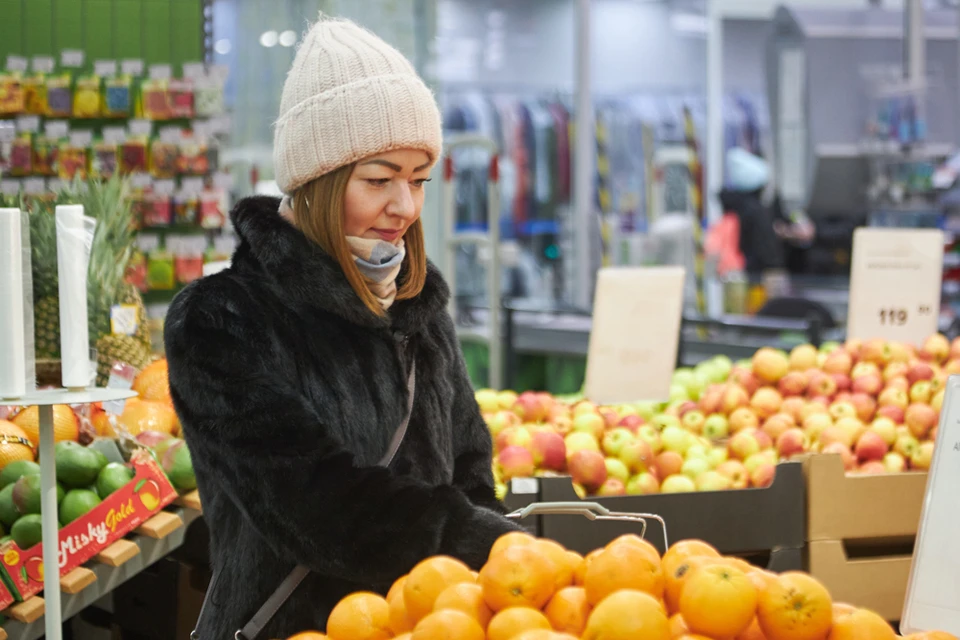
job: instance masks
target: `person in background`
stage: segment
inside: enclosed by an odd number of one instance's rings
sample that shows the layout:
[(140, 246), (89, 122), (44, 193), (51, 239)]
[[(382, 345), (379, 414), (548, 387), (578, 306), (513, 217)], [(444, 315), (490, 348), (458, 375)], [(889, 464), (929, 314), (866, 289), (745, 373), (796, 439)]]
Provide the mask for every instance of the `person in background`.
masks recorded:
[(191, 451), (210, 534), (213, 576), (194, 636), (200, 640), (285, 638), (305, 629), (324, 629), (332, 606), (352, 591), (385, 591), (425, 557), (450, 555), (479, 570), (498, 536), (520, 528), (505, 517), (493, 485), (491, 437), (478, 408), (447, 307), (450, 292), (439, 271), (427, 261), (420, 217), (430, 172), (442, 153), (441, 119), (434, 97), (402, 54), (353, 22), (321, 17), (301, 43), (284, 86), (273, 146), (276, 181), (286, 198), (254, 197), (240, 201), (230, 215), (240, 241), (229, 268), (188, 285), (173, 301), (164, 327), (171, 393)]

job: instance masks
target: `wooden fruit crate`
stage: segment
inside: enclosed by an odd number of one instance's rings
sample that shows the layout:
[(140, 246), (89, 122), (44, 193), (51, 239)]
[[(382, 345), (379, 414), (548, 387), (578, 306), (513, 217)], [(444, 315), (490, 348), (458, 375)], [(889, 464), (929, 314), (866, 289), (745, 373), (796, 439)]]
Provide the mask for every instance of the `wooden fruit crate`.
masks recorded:
[(928, 474), (922, 472), (870, 475), (846, 475), (841, 456), (832, 454), (808, 456), (803, 462), (807, 485), (806, 569), (829, 589), (835, 600), (872, 609), (891, 622), (899, 620), (902, 610)]

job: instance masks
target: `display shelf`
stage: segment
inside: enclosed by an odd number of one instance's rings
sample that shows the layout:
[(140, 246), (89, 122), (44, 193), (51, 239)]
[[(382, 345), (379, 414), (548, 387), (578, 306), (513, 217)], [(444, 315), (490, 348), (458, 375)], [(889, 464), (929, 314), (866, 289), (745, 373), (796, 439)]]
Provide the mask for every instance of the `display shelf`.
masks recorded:
[[(64, 589), (64, 582), (73, 572), (61, 579), (62, 619), (66, 621), (101, 598), (109, 594), (134, 576), (172, 552), (183, 544), (188, 526), (202, 514), (194, 509), (177, 508), (171, 511), (163, 511), (142, 526), (150, 530), (147, 535), (134, 534), (127, 539), (118, 541), (99, 554), (96, 560), (87, 564), (80, 574), (86, 581), (86, 586), (72, 592)], [(35, 640), (44, 636), (44, 619), (45, 603), (42, 597), (34, 597), (7, 610), (6, 614), (11, 618), (2, 628), (11, 640)], [(152, 537), (158, 535), (156, 526), (146, 527), (153, 520), (164, 523), (163, 530), (169, 532), (159, 537)], [(177, 525), (170, 529), (175, 519)]]

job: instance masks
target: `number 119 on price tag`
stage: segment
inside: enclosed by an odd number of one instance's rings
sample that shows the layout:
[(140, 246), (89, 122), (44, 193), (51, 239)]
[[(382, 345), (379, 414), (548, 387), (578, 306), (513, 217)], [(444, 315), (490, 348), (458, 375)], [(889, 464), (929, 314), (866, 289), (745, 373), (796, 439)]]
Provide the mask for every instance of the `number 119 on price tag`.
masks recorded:
[(867, 339), (877, 338), (920, 344), (929, 336), (938, 331), (942, 275), (944, 237), (941, 231), (928, 229), (888, 229), (860, 228), (854, 234), (847, 332), (848, 338)]

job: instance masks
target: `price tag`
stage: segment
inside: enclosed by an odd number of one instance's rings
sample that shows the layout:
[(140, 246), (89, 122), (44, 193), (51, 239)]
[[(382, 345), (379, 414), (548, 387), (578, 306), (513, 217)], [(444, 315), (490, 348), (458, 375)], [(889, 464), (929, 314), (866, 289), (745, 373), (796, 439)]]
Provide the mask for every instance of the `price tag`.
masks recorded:
[(172, 75), (171, 65), (167, 64), (157, 64), (149, 66), (149, 77), (153, 80), (168, 80)]
[(53, 73), (55, 66), (55, 59), (51, 56), (34, 56), (32, 60), (32, 68), (34, 72), (41, 73)]
[(117, 74), (117, 60), (96, 60), (94, 63), (94, 71), (97, 76), (106, 77), (111, 77)]
[(588, 352), (585, 393), (592, 401), (605, 404), (653, 400), (667, 400), (678, 348), (685, 276), (683, 267), (646, 267), (642, 268), (604, 268), (598, 274)]
[(202, 177), (190, 177), (181, 179), (181, 187), (183, 191), (188, 193), (197, 194), (204, 190), (204, 181)]
[(64, 183), (62, 179), (56, 178), (51, 178), (47, 180), (46, 190), (52, 193), (56, 193), (60, 191), (64, 188)]
[(210, 77), (215, 79), (222, 83), (225, 81), (229, 73), (229, 67), (224, 64), (217, 64), (211, 66), (209, 74)]
[(84, 52), (80, 50), (63, 50), (61, 53), (61, 66), (67, 68), (79, 68), (83, 66), (84, 62)]
[(130, 175), (130, 183), (133, 188), (145, 189), (151, 186), (153, 181), (151, 176), (146, 173), (134, 173)]
[(217, 172), (213, 178), (213, 184), (218, 188), (229, 191), (233, 188), (235, 180), (233, 174), (226, 172)]
[(67, 137), (69, 130), (69, 123), (65, 120), (49, 120), (44, 123), (45, 134), (51, 138), (58, 138)]
[(92, 143), (92, 131), (86, 130), (81, 131), (75, 131), (70, 133), (70, 145), (74, 147), (81, 148), (89, 147)]
[(115, 144), (120, 144), (126, 139), (126, 129), (121, 126), (104, 126), (102, 132), (102, 136), (105, 142)]
[(158, 180), (154, 181), (154, 192), (159, 195), (171, 195), (175, 192), (176, 185), (174, 180), (165, 179), (163, 180)]
[(0, 121), (0, 142), (12, 142), (16, 137), (17, 130), (14, 123), (7, 121)]
[(941, 630), (955, 635), (960, 634), (960, 582), (957, 577), (960, 566), (960, 546), (956, 545), (957, 534), (960, 530), (960, 511), (956, 507), (956, 488), (960, 482), (960, 376), (952, 375), (947, 382), (936, 435), (936, 446), (930, 451), (921, 449), (920, 455), (930, 467), (922, 507), (900, 628), (903, 635), (924, 631)]
[(538, 479), (534, 478), (511, 478), (511, 493), (518, 495), (530, 495), (537, 494), (539, 487)]
[(206, 73), (204, 63), (200, 62), (186, 62), (182, 64), (183, 78), (196, 79), (204, 77)]
[(152, 122), (144, 119), (135, 119), (129, 121), (129, 129), (131, 134), (135, 136), (142, 136), (144, 135), (149, 136), (152, 131)]
[(15, 179), (2, 179), (0, 182), (0, 193), (7, 195), (15, 195), (19, 193), (20, 189), (20, 181)]
[(28, 61), (26, 57), (15, 55), (8, 55), (6, 62), (6, 70), (13, 72), (26, 72), (28, 69)]
[(121, 62), (121, 70), (124, 75), (139, 76), (143, 75), (144, 65), (144, 61), (141, 59), (126, 59)]
[(111, 333), (115, 335), (124, 335), (131, 336), (135, 335), (139, 325), (138, 318), (138, 308), (134, 305), (125, 304), (111, 306), (110, 323), (111, 321)]
[(28, 178), (23, 180), (23, 189), (25, 194), (32, 195), (40, 195), (44, 193), (45, 189), (44, 178)]
[(875, 338), (920, 344), (930, 335), (938, 331), (940, 307), (944, 239), (942, 231), (933, 229), (899, 229), (859, 228), (854, 233), (847, 333), (848, 338), (869, 339)]
[(21, 115), (17, 117), (17, 130), (21, 132), (28, 132), (32, 133), (39, 131), (40, 121), (39, 116), (35, 115)]

